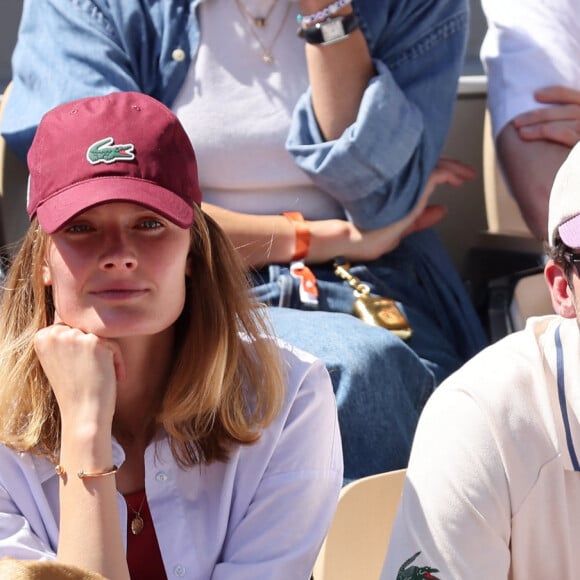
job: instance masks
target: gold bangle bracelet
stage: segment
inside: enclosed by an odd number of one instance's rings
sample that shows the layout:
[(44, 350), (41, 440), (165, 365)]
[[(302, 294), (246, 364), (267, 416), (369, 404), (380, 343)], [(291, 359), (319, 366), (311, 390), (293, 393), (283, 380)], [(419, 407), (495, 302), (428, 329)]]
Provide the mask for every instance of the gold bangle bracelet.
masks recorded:
[(113, 475), (118, 471), (118, 466), (114, 465), (110, 468), (102, 471), (96, 472), (85, 472), (82, 470), (77, 473), (78, 478), (82, 479), (89, 478), (95, 478), (108, 476)]
[[(115, 474), (118, 470), (117, 466), (113, 464), (112, 468), (98, 472), (85, 472), (82, 470), (76, 474), (80, 479), (102, 477)], [(67, 473), (62, 465), (59, 464), (55, 466), (55, 472), (59, 477), (64, 478), (66, 477)]]

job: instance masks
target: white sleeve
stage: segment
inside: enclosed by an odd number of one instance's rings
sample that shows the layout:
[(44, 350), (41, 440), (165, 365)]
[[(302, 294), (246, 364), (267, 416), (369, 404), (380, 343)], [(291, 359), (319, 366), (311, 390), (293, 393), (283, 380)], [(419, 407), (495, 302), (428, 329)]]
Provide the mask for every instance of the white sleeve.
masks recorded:
[(510, 499), (504, 466), (495, 439), (494, 429), (472, 397), (464, 391), (446, 389), (440, 387), (429, 400), (420, 419), (412, 451), (402, 498), (396, 518), (382, 579), (410, 578), (414, 568), (423, 568), (435, 577), (443, 579), (507, 580), (510, 563)]
[(577, 13), (578, 7), (577, 0), (482, 0), (482, 5), (487, 18), (488, 29), (481, 48), (481, 58), (488, 77), (488, 105), (491, 113), (494, 136), (511, 120), (518, 114), (544, 106), (535, 101), (533, 92), (542, 87), (558, 84), (580, 89), (580, 20)]
[[(17, 454), (0, 445), (0, 469), (2, 470), (0, 486), (0, 558), (8, 557), (29, 560), (53, 560), (56, 556), (54, 548), (58, 534), (55, 518), (33, 465), (33, 461), (30, 455), (23, 454), (20, 460), (16, 459)], [(58, 482), (54, 487), (58, 491)]]
[(13, 510), (10, 499), (4, 489), (0, 489), (0, 559), (6, 557), (25, 560), (53, 560), (56, 556), (55, 552), (32, 531), (31, 526), (24, 516)]

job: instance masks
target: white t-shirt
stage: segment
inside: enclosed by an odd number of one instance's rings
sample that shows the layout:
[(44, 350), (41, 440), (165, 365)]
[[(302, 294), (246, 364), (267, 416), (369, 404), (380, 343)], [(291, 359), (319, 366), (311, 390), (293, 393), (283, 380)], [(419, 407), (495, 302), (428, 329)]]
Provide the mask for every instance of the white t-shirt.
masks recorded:
[(411, 576), (412, 567), (431, 567), (433, 576), (445, 580), (572, 580), (578, 577), (580, 521), (580, 334), (577, 321), (553, 315), (529, 319), (525, 330), (513, 334), (482, 351), (444, 382), (430, 398), (421, 416), (414, 441), (402, 498), (392, 534), (383, 580), (426, 576)]
[[(310, 219), (344, 218), (344, 212), (339, 204), (328, 195), (315, 187), (284, 148), (295, 104), (308, 85), (304, 41), (296, 36), (298, 4), (287, 0), (276, 2), (263, 28), (257, 28), (251, 25), (239, 6), (245, 6), (251, 15), (265, 15), (274, 0), (215, 0), (202, 2), (199, 8), (201, 39), (199, 50), (173, 108), (190, 137), (197, 155), (200, 184), (205, 201), (239, 212), (267, 215), (297, 210)], [(267, 65), (263, 60), (264, 49), (271, 51), (273, 62)]]
[(488, 77), (488, 104), (491, 114), (494, 138), (503, 127), (518, 114), (543, 106), (534, 99), (533, 92), (539, 88), (558, 84), (580, 89), (580, 21), (579, 14), (580, 4), (575, 0), (481, 0), (488, 22), (488, 30), (482, 45), (481, 58)]

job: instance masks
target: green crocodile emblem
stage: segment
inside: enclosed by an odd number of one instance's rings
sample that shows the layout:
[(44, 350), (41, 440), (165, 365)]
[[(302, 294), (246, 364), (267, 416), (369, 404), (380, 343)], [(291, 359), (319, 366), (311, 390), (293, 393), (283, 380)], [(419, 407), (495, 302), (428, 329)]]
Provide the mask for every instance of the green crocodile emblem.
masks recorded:
[(422, 552), (418, 552), (403, 563), (399, 569), (397, 576), (397, 580), (421, 580), (425, 579), (434, 580), (438, 580), (440, 579), (432, 574), (440, 571), (439, 570), (428, 566), (420, 567), (410, 565), (420, 554)]
[(135, 159), (133, 144), (125, 144), (113, 145), (114, 139), (113, 137), (107, 137), (96, 142), (89, 147), (86, 155), (88, 161), (92, 164), (105, 163), (109, 164), (118, 161), (126, 161)]

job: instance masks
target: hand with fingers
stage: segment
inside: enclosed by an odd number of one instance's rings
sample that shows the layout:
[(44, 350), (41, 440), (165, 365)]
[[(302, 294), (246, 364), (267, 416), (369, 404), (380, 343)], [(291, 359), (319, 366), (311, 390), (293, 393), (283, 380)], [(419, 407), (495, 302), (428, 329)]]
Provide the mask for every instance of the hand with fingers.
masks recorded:
[(308, 261), (313, 263), (328, 261), (339, 255), (353, 261), (373, 260), (395, 249), (405, 237), (414, 232), (433, 226), (444, 218), (446, 211), (444, 207), (439, 205), (428, 205), (430, 199), (437, 186), (447, 184), (456, 187), (475, 178), (475, 172), (473, 168), (457, 160), (442, 157), (428, 179), (419, 201), (410, 213), (402, 219), (377, 230), (362, 230), (350, 222), (339, 220), (310, 221), (311, 241)]
[(512, 122), (522, 140), (531, 141), (546, 140), (572, 148), (580, 139), (580, 90), (558, 85), (541, 88), (535, 92), (534, 96), (538, 103), (552, 106), (540, 108), (518, 115)]
[(118, 344), (111, 340), (103, 339), (97, 336), (69, 326), (60, 321), (38, 331), (35, 336), (34, 345), (38, 358), (56, 396), (62, 420), (94, 421), (98, 424), (106, 424), (110, 427), (115, 409), (117, 380), (122, 380), (124, 373), (124, 366)]

